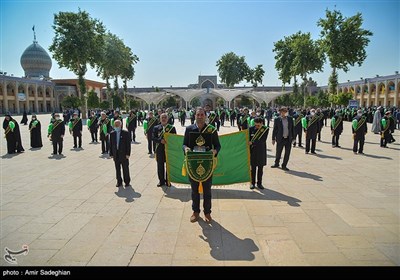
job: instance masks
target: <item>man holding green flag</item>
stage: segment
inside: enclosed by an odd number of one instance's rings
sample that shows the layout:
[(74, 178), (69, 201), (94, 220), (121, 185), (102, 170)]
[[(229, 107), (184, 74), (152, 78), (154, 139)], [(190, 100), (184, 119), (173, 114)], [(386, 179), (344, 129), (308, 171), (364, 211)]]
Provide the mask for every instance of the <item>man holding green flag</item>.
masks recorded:
[[(189, 175), (189, 179), (192, 191), (192, 207), (193, 213), (189, 220), (193, 223), (199, 219), (200, 209), (200, 191), (202, 186), (203, 192), (203, 205), (206, 222), (212, 222), (211, 213), (211, 197), (212, 174), (213, 170), (207, 170), (214, 167), (212, 164), (204, 167), (200, 164), (195, 169), (195, 171), (200, 178), (203, 175), (211, 172), (210, 176), (204, 181), (194, 180), (194, 174), (191, 170), (188, 160), (188, 155), (196, 156), (196, 152), (192, 153), (192, 151), (199, 151), (197, 156), (207, 156), (207, 152), (212, 152), (212, 156), (216, 157), (221, 148), (217, 131), (213, 124), (206, 125), (206, 113), (204, 108), (198, 107), (195, 114), (195, 124), (191, 125), (186, 128), (183, 144), (183, 149), (186, 155), (186, 165)], [(193, 135), (197, 137), (193, 142)], [(206, 143), (209, 138), (211, 143)], [(210, 146), (203, 146), (208, 144)]]

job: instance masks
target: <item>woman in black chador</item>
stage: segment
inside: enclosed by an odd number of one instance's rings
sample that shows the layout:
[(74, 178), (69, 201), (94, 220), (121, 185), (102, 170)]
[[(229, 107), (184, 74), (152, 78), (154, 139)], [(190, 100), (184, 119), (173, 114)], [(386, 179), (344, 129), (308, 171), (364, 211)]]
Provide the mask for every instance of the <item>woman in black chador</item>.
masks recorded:
[(5, 137), (7, 141), (7, 152), (8, 154), (12, 154), (16, 152), (19, 153), (23, 152), (24, 150), (22, 146), (21, 137), (19, 126), (16, 120), (11, 117), (10, 113), (7, 113), (3, 122), (3, 126)]
[(31, 143), (31, 147), (34, 148), (40, 148), (44, 145), (42, 145), (41, 128), (41, 124), (39, 120), (37, 119), (36, 115), (32, 114), (32, 119), (29, 124), (30, 137)]
[(28, 120), (26, 110), (25, 112), (24, 110), (22, 119), (20, 123), (26, 125), (27, 125)]

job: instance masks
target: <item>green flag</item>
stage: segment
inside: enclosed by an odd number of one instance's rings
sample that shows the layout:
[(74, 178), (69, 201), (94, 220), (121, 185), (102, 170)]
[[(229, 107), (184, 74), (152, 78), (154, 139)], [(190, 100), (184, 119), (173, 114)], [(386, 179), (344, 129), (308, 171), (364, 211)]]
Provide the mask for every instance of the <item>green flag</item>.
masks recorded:
[[(213, 185), (226, 185), (251, 181), (250, 164), (250, 158), (248, 132), (247, 130), (219, 136), (221, 147), (221, 149), (217, 157), (217, 166), (213, 174)], [(188, 176), (182, 176), (182, 168), (184, 161), (184, 154), (182, 149), (183, 141), (183, 135), (169, 134), (170, 133), (164, 135), (167, 143), (166, 146), (166, 152), (168, 181), (176, 183), (189, 184)]]

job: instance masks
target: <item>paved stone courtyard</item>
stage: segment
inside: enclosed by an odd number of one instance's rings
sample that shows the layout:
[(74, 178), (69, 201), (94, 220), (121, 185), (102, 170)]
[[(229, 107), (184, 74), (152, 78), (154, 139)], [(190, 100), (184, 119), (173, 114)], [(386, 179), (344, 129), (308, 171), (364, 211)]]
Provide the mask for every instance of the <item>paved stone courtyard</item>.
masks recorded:
[[(117, 189), (113, 160), (102, 156), (100, 144), (90, 144), (90, 134), (84, 126), (83, 150), (72, 150), (72, 136), (66, 134), (64, 144), (64, 157), (51, 157), (52, 147), (46, 136), (50, 115), (38, 115), (42, 125), (44, 148), (30, 151), (28, 126), (20, 126), (25, 153), (6, 156), (6, 142), (1, 129), (1, 252), (5, 247), (17, 251), (25, 244), (29, 245), (29, 254), (17, 256), (18, 265), (85, 266), (142, 266), (146, 265), (165, 266), (181, 266), (206, 265), (227, 266), (336, 265), (389, 266), (400, 265), (400, 225), (399, 176), (400, 134), (398, 129), (395, 133), (396, 142), (387, 149), (379, 148), (379, 135), (367, 134), (364, 155), (353, 155), (350, 123), (345, 123), (341, 141), (341, 149), (330, 147), (330, 128), (323, 128), (322, 142), (317, 143), (317, 155), (305, 155), (303, 148), (293, 148), (288, 166), (289, 172), (272, 168), (276, 148), (271, 143), (271, 130), (268, 139), (268, 165), (264, 169), (263, 182), (266, 190), (250, 190), (248, 183), (213, 188), (212, 224), (206, 224), (202, 219), (197, 223), (190, 223), (191, 205), (189, 185), (177, 185), (167, 189), (155, 187), (158, 182), (155, 159), (147, 156), (147, 146), (142, 127), (137, 128), (137, 140), (142, 144), (132, 144), (130, 167), (133, 187)], [(236, 127), (221, 127), (220, 134), (237, 131)], [(183, 134), (184, 128), (175, 120), (178, 133)], [(2, 257), (0, 265), (8, 265)]]

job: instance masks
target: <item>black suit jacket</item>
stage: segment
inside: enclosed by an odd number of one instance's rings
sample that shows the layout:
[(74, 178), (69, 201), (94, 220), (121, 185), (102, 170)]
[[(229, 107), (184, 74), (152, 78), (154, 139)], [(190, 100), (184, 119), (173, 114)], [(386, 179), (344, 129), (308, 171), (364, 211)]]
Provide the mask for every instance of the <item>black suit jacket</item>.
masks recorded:
[[(183, 146), (183, 150), (186, 146), (192, 149), (195, 147), (190, 147), (189, 143), (190, 139), (190, 132), (200, 132), (199, 129), (196, 124), (194, 124), (187, 127), (186, 128), (185, 132)], [(216, 157), (219, 151), (220, 151), (221, 147), (219, 140), (218, 134), (216, 129), (214, 129), (214, 131), (212, 134), (212, 138), (211, 138), (213, 149), (215, 149), (217, 152)]]
[(121, 130), (120, 137), (119, 145), (119, 149), (117, 149), (117, 138), (116, 140), (117, 132), (113, 130), (110, 134), (110, 151), (109, 153), (112, 158), (116, 161), (117, 160), (125, 160), (126, 156), (130, 156), (131, 150), (131, 141), (129, 132), (125, 130)]
[[(283, 141), (283, 128), (282, 119), (281, 117), (277, 117), (274, 121), (274, 125), (273, 129), (272, 140), (276, 140), (278, 143), (282, 141)], [(288, 132), (289, 130), (288, 138), (290, 142), (294, 139), (294, 127), (293, 118), (288, 116), (287, 118), (288, 122)]]

